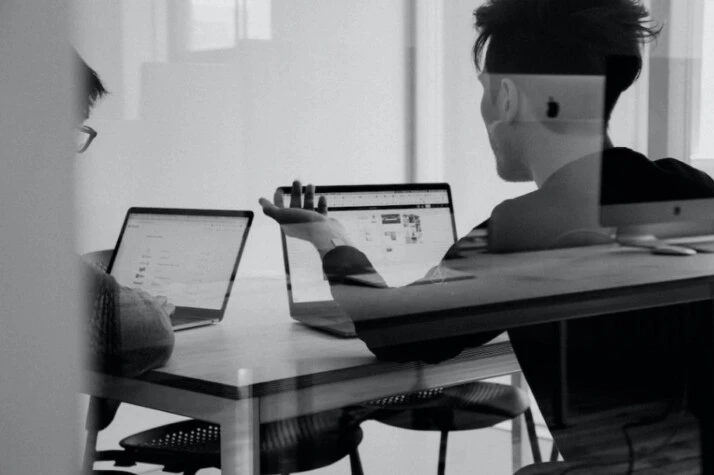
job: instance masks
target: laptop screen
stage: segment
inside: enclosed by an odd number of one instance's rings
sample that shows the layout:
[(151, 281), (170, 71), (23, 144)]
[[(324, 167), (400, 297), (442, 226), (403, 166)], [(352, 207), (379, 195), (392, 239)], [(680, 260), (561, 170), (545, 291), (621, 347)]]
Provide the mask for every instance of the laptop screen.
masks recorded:
[[(316, 195), (326, 197), (330, 216), (340, 221), (346, 229), (352, 241), (370, 260), (375, 268), (391, 286), (405, 285), (421, 277), (432, 267), (438, 263), (455, 240), (456, 236), (449, 190), (447, 185), (438, 185), (434, 188), (416, 185), (400, 185), (392, 188), (378, 187), (317, 187)], [(329, 285), (324, 277), (320, 259), (311, 244), (289, 237), (285, 237), (286, 268), (289, 273), (293, 304), (332, 300)], [(289, 207), (289, 188), (283, 188), (284, 205)]]
[(177, 307), (187, 307), (214, 310), (219, 310), (223, 307), (226, 296), (232, 282), (246, 232), (250, 224), (250, 216), (234, 216), (195, 214), (133, 213), (129, 211), (109, 272), (121, 285), (145, 291), (154, 296), (164, 296)]

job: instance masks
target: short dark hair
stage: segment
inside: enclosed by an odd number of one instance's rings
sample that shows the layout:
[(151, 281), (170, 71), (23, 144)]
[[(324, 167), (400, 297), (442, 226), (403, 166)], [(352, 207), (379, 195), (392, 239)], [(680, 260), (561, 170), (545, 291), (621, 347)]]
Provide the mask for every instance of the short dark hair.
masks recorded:
[(76, 51), (72, 48), (72, 53), (74, 60), (74, 65), (76, 69), (76, 74), (79, 82), (78, 87), (79, 112), (83, 118), (88, 117), (90, 112), (97, 100), (108, 93), (98, 74), (91, 68), (86, 63)]
[(609, 120), (613, 109), (622, 92), (631, 86), (639, 76), (642, 68), (641, 46), (647, 41), (657, 37), (662, 28), (651, 24), (648, 11), (639, 0), (490, 0), (474, 11), (475, 25), (479, 33), (473, 48), (474, 59), (477, 69), (481, 70), (482, 55), (488, 43), (484, 65), (486, 72), (502, 74), (603, 75), (607, 74), (607, 82), (605, 119)]

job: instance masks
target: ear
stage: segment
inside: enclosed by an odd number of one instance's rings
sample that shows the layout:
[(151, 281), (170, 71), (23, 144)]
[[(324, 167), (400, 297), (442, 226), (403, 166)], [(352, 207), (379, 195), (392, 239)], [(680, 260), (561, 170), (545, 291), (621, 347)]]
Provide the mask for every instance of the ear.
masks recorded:
[(507, 123), (513, 123), (518, 116), (520, 105), (519, 91), (514, 82), (510, 78), (505, 78), (501, 80), (499, 87), (498, 100), (498, 106), (500, 118), (503, 121)]

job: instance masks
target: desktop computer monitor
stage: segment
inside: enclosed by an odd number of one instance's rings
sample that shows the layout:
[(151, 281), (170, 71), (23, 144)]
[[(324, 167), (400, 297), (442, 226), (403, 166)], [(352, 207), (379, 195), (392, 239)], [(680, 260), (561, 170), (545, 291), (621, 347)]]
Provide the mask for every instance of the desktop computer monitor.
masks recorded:
[[(650, 150), (639, 150), (658, 166), (657, 172), (648, 177), (649, 183), (625, 182), (620, 176), (617, 163), (604, 157), (601, 168), (599, 211), (600, 224), (604, 227), (617, 227), (617, 238), (622, 242), (668, 238), (692, 235), (714, 234), (714, 183), (702, 167), (706, 160), (690, 160), (689, 156), (670, 156), (688, 154), (686, 147), (676, 147), (673, 142), (680, 141), (668, 123), (675, 119), (678, 112), (670, 110), (683, 71), (693, 70), (693, 59), (658, 57), (650, 60), (650, 87), (648, 117), (641, 118), (648, 121)], [(627, 57), (613, 57), (608, 63), (608, 72), (606, 76), (606, 88), (609, 88), (614, 76), (612, 72)], [(689, 108), (683, 107), (682, 112), (690, 114)], [(695, 121), (686, 121), (691, 125)], [(682, 152), (674, 153), (678, 148)]]

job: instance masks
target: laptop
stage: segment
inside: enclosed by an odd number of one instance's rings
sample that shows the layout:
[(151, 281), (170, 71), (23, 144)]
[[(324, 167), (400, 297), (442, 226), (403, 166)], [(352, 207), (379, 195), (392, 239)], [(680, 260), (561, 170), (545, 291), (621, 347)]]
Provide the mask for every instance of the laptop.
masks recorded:
[(145, 291), (153, 296), (165, 296), (176, 308), (171, 321), (175, 331), (220, 322), (224, 316), (228, 300), (253, 217), (252, 211), (152, 208), (134, 208), (128, 210), (107, 271), (123, 286)]
[[(357, 248), (366, 254), (375, 268), (391, 287), (406, 285), (422, 277), (441, 260), (446, 252), (457, 240), (450, 186), (445, 183), (430, 184), (412, 184), (329, 186), (316, 187), (316, 196), (326, 196), (329, 214), (343, 224)], [(324, 275), (320, 258), (311, 244), (288, 236), (281, 232), (290, 314), (293, 319), (321, 331), (344, 337), (355, 337), (354, 325), (332, 297), (328, 281)], [(289, 206), (291, 187), (280, 187), (285, 207)]]

